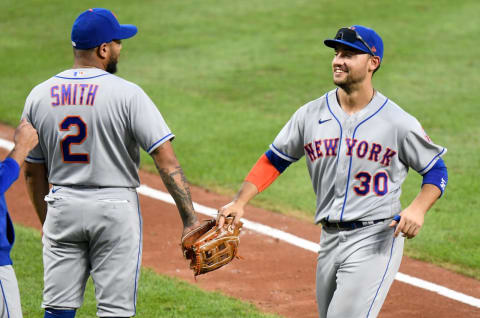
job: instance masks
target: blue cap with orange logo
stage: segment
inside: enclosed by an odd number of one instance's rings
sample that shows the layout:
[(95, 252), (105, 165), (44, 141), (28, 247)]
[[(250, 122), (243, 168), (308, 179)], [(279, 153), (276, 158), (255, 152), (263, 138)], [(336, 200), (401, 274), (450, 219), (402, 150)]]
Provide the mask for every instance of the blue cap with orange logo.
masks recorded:
[(114, 40), (126, 39), (134, 36), (137, 32), (137, 27), (133, 25), (120, 25), (114, 14), (109, 10), (101, 8), (96, 8), (92, 9), (89, 9), (78, 16), (73, 25), (71, 35), (71, 39), (73, 47), (84, 50), (94, 48), (101, 45), (103, 43), (108, 43)]
[(359, 25), (355, 25), (348, 28), (342, 28), (338, 30), (336, 35), (334, 39), (328, 39), (324, 41), (324, 44), (329, 47), (336, 48), (337, 44), (342, 44), (349, 47), (353, 48), (372, 55), (380, 57), (381, 61), (383, 58), (383, 42), (380, 36), (372, 29), (364, 26)]

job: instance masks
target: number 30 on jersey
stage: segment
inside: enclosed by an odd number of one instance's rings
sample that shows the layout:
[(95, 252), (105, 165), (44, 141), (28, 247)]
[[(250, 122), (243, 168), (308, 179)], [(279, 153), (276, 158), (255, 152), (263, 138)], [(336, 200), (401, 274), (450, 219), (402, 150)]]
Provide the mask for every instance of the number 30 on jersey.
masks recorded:
[(360, 185), (353, 187), (354, 192), (358, 195), (363, 196), (367, 195), (371, 190), (372, 185), (373, 190), (376, 195), (381, 196), (385, 195), (388, 191), (388, 177), (386, 172), (382, 171), (377, 173), (372, 177), (370, 173), (366, 172), (360, 172), (355, 175), (355, 179), (360, 180)]

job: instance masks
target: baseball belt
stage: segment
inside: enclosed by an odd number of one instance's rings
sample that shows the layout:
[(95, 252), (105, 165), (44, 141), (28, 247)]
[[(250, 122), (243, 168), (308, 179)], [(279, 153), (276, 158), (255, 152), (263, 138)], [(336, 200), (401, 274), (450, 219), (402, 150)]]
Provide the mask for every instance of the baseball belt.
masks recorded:
[(377, 219), (379, 220), (367, 221), (358, 221), (336, 222), (329, 222), (325, 220), (321, 221), (322, 227), (326, 229), (348, 230), (352, 230), (379, 223), (384, 221), (388, 219)]

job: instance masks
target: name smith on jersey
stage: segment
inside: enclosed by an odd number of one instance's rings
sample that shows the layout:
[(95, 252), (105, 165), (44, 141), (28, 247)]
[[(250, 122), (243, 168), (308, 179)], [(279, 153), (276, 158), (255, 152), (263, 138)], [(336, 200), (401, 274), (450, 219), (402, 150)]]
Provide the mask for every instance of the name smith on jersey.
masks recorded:
[(63, 84), (55, 85), (50, 88), (51, 96), (52, 99), (51, 106), (79, 105), (93, 106), (98, 88), (99, 85), (93, 84), (83, 84), (78, 83), (74, 84)]

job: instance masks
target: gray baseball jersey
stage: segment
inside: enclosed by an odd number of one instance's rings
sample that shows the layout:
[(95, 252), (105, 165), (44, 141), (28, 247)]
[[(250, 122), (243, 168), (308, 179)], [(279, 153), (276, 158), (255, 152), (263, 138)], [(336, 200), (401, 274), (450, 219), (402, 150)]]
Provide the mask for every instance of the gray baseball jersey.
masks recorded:
[(138, 168), (140, 159), (139, 146), (150, 153), (165, 142), (172, 139), (173, 135), (155, 105), (139, 86), (99, 69), (86, 68), (67, 70), (36, 86), (28, 96), (23, 114), (37, 130), (39, 135), (39, 145), (31, 151), (26, 160), (33, 163), (45, 163), (48, 174), (48, 181), (54, 185), (45, 199), (48, 204), (47, 216), (43, 228), (44, 289), (42, 307), (75, 309), (81, 306), (87, 277), (92, 276), (95, 286), (98, 312), (99, 316), (130, 317), (135, 315), (137, 288), (142, 250), (142, 223), (137, 194), (134, 188), (139, 186)]
[(370, 103), (362, 110), (352, 115), (346, 114), (338, 103), (335, 89), (322, 97), (306, 104), (297, 111), (279, 133), (270, 147), (273, 152), (285, 160), (292, 162), (297, 161), (304, 155), (317, 198), (315, 223), (325, 220), (332, 222), (359, 220), (366, 221), (389, 218), (401, 211), (400, 202), (401, 186), (407, 175), (409, 167), (422, 174), (427, 173), (441, 155), (446, 154), (446, 149), (432, 143), (417, 120), (377, 91)]
[(33, 163), (45, 163), (47, 167), (49, 183), (63, 185), (75, 184), (80, 185), (124, 187), (139, 187), (139, 180), (137, 172), (140, 160), (139, 145), (146, 151), (150, 153), (163, 143), (174, 137), (155, 105), (142, 89), (133, 83), (99, 69), (93, 68), (67, 70), (36, 86), (27, 97), (22, 117), (26, 117), (39, 132), (39, 144), (29, 155), (26, 160)]
[(422, 174), (430, 170), (440, 156), (446, 153), (446, 149), (432, 143), (417, 120), (377, 91), (368, 105), (357, 113), (349, 115), (343, 111), (337, 100), (337, 90), (332, 90), (322, 97), (303, 106), (297, 111), (279, 133), (270, 147), (276, 155), (290, 162), (298, 161), (304, 154), (317, 200), (315, 223), (326, 221), (332, 223), (355, 221), (364, 221), (367, 226), (346, 230), (333, 226), (322, 228), (316, 274), (317, 301), (320, 318), (377, 317), (401, 263), (404, 243), (404, 237), (394, 237), (394, 228), (388, 227), (393, 217), (401, 211), (400, 199), (401, 187), (410, 167)]

